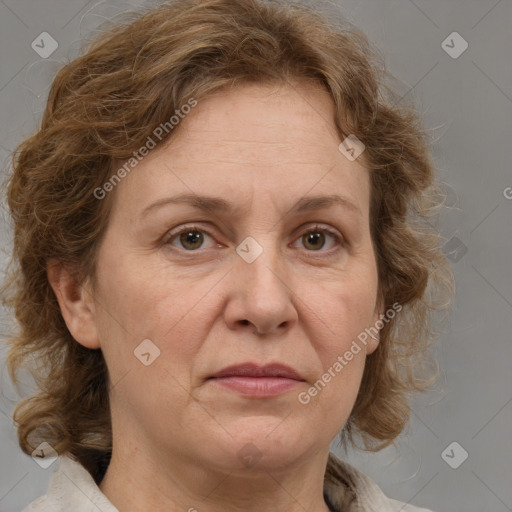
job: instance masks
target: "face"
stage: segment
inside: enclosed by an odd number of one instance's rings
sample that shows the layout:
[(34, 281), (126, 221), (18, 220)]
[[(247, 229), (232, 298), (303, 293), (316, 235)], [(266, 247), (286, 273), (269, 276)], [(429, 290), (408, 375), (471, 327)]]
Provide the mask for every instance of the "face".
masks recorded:
[[(110, 375), (114, 435), (132, 451), (143, 450), (158, 458), (202, 461), (219, 468), (240, 467), (244, 455), (260, 457), (262, 466), (284, 465), (327, 448), (348, 419), (357, 395), (366, 358), (378, 345), (370, 338), (349, 361), (343, 357), (359, 334), (377, 321), (377, 272), (369, 225), (369, 175), (360, 158), (350, 162), (338, 149), (340, 141), (333, 124), (334, 107), (327, 91), (301, 83), (295, 87), (245, 85), (203, 100), (182, 120), (176, 135), (167, 145), (154, 149), (116, 186), (109, 226), (99, 251), (94, 298), (89, 300), (90, 317), (75, 322), (75, 338), (86, 346), (103, 349)], [(216, 197), (217, 203), (178, 200), (180, 195)], [(254, 376), (267, 365), (275, 365), (264, 378)], [(340, 196), (335, 202), (307, 200), (327, 196)], [(224, 368), (243, 365), (214, 379)]]

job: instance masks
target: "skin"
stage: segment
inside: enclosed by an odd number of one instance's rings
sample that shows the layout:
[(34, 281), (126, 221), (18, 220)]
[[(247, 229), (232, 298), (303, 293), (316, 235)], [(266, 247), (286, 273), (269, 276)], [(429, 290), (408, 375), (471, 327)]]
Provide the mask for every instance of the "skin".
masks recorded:
[[(309, 389), (350, 347), (353, 340), (383, 312), (377, 305), (377, 270), (369, 223), (369, 175), (361, 157), (351, 162), (337, 150), (340, 141), (333, 122), (334, 106), (328, 93), (314, 84), (298, 83), (292, 86), (244, 85), (202, 100), (182, 122), (170, 142), (151, 151), (116, 187), (108, 228), (98, 254), (97, 279), (79, 286), (59, 264), (48, 265), (48, 275), (57, 296), (65, 322), (76, 341), (91, 349), (102, 348), (109, 369), (113, 438), (113, 458), (100, 488), (120, 511), (304, 511), (328, 511), (322, 495), (323, 479), (330, 444), (349, 418), (360, 385), (366, 357), (378, 347), (378, 339), (370, 341), (306, 406), (298, 401), (298, 394)], [(304, 379), (291, 390), (270, 398), (248, 397), (206, 378), (230, 365), (249, 361), (261, 364), (280, 362), (296, 369)], [(182, 193), (218, 196), (233, 204), (234, 212), (202, 211), (186, 204), (170, 204), (141, 213), (153, 202)], [(341, 194), (359, 210), (338, 205), (297, 213), (290, 210), (301, 197)], [(250, 235), (264, 250), (251, 264), (244, 260), (234, 249)], [(133, 353), (143, 339), (151, 339), (161, 354), (147, 367)], [(195, 244), (171, 234), (192, 223), (204, 238)], [(307, 234), (318, 225), (332, 229), (342, 237), (341, 244), (329, 234), (309, 244)], [(242, 461), (240, 450), (249, 442), (254, 458), (250, 466)]]

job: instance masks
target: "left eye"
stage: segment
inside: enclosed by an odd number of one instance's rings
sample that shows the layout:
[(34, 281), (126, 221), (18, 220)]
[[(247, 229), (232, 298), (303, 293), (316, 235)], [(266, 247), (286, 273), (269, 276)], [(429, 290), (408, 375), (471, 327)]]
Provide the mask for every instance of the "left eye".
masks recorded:
[[(201, 248), (205, 240), (205, 236), (213, 240), (213, 238), (208, 232), (201, 228), (193, 226), (188, 226), (173, 234), (168, 237), (165, 243), (176, 246), (175, 242), (181, 243), (181, 249), (191, 252)], [(342, 245), (342, 237), (336, 232), (324, 227), (317, 226), (307, 230), (299, 237), (297, 241), (303, 241), (304, 245), (308, 250), (316, 252), (325, 247), (326, 241), (329, 237), (334, 240), (333, 245)]]
[(333, 231), (329, 229), (317, 226), (303, 233), (299, 239), (303, 241), (305, 246), (313, 251), (317, 251), (325, 247), (326, 237), (329, 237), (334, 240), (334, 245), (341, 244), (342, 240), (340, 235)]

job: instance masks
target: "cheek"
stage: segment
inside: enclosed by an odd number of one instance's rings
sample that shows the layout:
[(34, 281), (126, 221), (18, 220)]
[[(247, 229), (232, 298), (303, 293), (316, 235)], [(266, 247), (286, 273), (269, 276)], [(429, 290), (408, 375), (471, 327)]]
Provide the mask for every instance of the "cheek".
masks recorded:
[(108, 323), (117, 323), (120, 329), (134, 338), (146, 337), (152, 334), (151, 326), (159, 325), (164, 321), (171, 325), (173, 318), (179, 313), (174, 305), (179, 305), (183, 303), (175, 300), (172, 308), (168, 308), (165, 317), (162, 313), (162, 309), (166, 307), (165, 301), (170, 297), (180, 295), (179, 282), (174, 282), (172, 288), (169, 284), (170, 279), (166, 279), (162, 272), (157, 273), (155, 269), (151, 268), (151, 261), (138, 260), (128, 255), (122, 255), (123, 251), (109, 252), (106, 248), (98, 275), (100, 280), (101, 290), (99, 301), (108, 308), (103, 315)]
[(367, 346), (371, 340), (365, 330), (373, 324), (375, 311), (377, 288), (377, 276), (375, 267), (368, 263), (360, 272), (348, 274), (343, 278), (323, 286), (321, 291), (310, 298), (316, 315), (317, 333), (324, 333), (320, 336), (311, 338), (316, 344), (315, 349), (321, 363), (321, 373), (313, 386), (302, 399), (310, 400), (313, 407), (318, 406), (331, 411), (334, 428), (345, 423), (356, 399), (365, 366)]
[(126, 261), (116, 263), (105, 261), (104, 269), (109, 269), (102, 274), (100, 303), (98, 310), (98, 325), (112, 389), (111, 399), (115, 410), (128, 409), (133, 417), (138, 417), (140, 422), (158, 423), (158, 417), (154, 417), (154, 410), (180, 410), (188, 406), (191, 399), (187, 390), (191, 387), (190, 368), (209, 327), (200, 320), (202, 288), (186, 286), (178, 279), (169, 275), (164, 279), (161, 272), (157, 274), (148, 266), (142, 269), (129, 266)]
[(311, 299), (312, 308), (317, 314), (317, 324), (321, 330), (327, 332), (324, 344), (325, 352), (331, 355), (347, 351), (355, 339), (371, 325), (374, 319), (377, 295), (377, 283), (376, 270), (369, 265), (366, 271), (356, 274), (348, 278), (330, 282), (322, 287)]
[(103, 350), (111, 371), (118, 374), (140, 366), (140, 361), (136, 359), (134, 352), (143, 341), (149, 339), (156, 346), (155, 353), (159, 353), (157, 362), (182, 379), (187, 379), (186, 373), (187, 361), (192, 361), (210, 327), (205, 309), (208, 308), (208, 297), (204, 298), (205, 292), (215, 284), (214, 280), (210, 283), (211, 277), (202, 281), (201, 286), (191, 286), (190, 280), (164, 269), (153, 266), (149, 262), (133, 264), (128, 256), (114, 261), (104, 258), (102, 272), (98, 272), (101, 285), (97, 311), (98, 323)]
[(334, 437), (347, 421), (354, 406), (361, 383), (366, 359), (366, 345), (360, 341), (361, 335), (372, 322), (375, 307), (376, 289), (370, 282), (366, 281), (363, 286), (342, 286), (338, 286), (323, 295), (323, 299), (316, 297), (315, 310), (322, 321), (316, 320), (318, 328), (317, 332), (328, 333), (315, 338), (315, 350), (320, 362), (321, 369), (313, 383), (299, 397), (299, 402), (310, 407), (311, 413), (322, 416), (326, 434)]

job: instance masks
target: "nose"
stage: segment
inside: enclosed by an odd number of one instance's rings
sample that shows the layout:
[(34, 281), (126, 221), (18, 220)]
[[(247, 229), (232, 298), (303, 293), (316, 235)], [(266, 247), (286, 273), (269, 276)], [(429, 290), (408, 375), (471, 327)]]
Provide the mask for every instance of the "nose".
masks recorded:
[[(225, 321), (231, 330), (250, 329), (260, 335), (270, 335), (281, 334), (290, 329), (297, 321), (298, 317), (293, 290), (292, 278), (286, 268), (284, 260), (277, 249), (269, 243), (265, 245), (262, 252), (251, 262), (250, 258), (244, 260), (243, 251), (234, 255), (234, 264), (233, 269), (230, 273), (230, 289), (228, 303), (225, 310)], [(253, 245), (250, 250), (255, 250)]]

